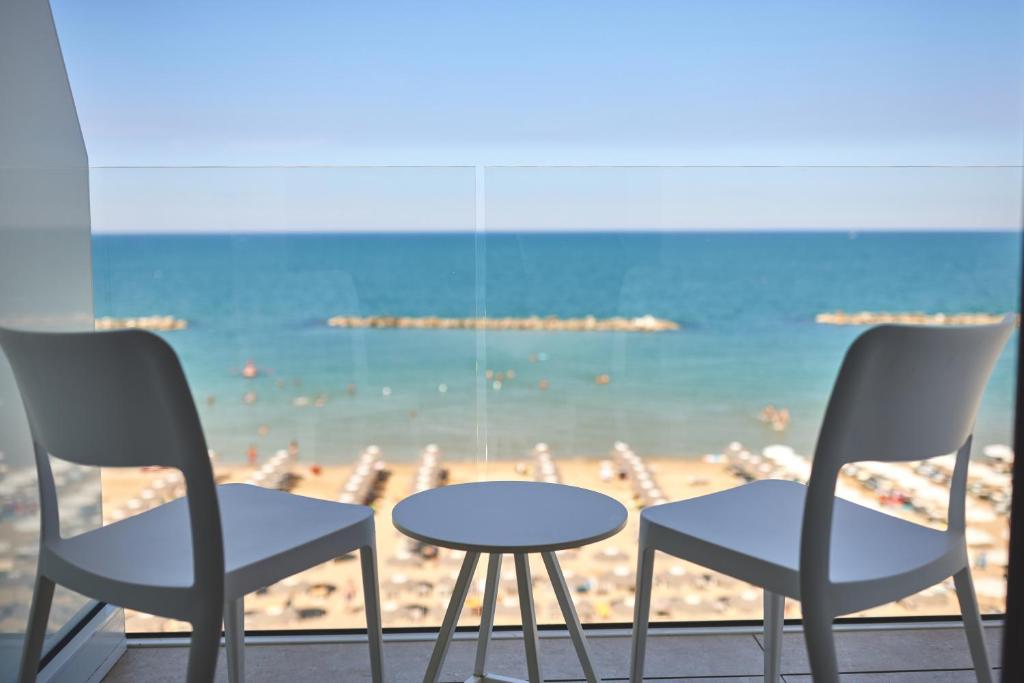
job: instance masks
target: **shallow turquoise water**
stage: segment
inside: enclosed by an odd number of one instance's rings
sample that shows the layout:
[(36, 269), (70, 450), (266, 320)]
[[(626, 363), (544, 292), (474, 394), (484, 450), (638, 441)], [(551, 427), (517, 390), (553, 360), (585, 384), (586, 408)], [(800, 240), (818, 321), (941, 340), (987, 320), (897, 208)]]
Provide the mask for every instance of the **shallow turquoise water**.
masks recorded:
[[(558, 454), (601, 455), (618, 439), (629, 441), (640, 453), (689, 456), (717, 450), (735, 438), (755, 447), (780, 441), (810, 453), (827, 396), (843, 352), (859, 329), (815, 325), (814, 314), (835, 309), (947, 312), (1017, 311), (1020, 233), (628, 233), (584, 234), (350, 234), (98, 236), (94, 238), (96, 315), (171, 314), (189, 321), (189, 330), (165, 334), (182, 358), (212, 448), (228, 459), (242, 459), (250, 443), (266, 454), (297, 438), (305, 457), (325, 462), (348, 461), (370, 442), (381, 445), (389, 459), (411, 460), (425, 443), (437, 441), (451, 457), (519, 457), (536, 441), (548, 441)], [(331, 329), (324, 320), (338, 314), (471, 316), (485, 313), (492, 316), (558, 315), (565, 317), (651, 314), (680, 322), (683, 331), (663, 334), (499, 332)], [(1013, 354), (1006, 352), (988, 389), (978, 426), (978, 443), (1010, 442)], [(793, 421), (783, 435), (768, 430), (755, 416), (767, 402), (790, 409)], [(482, 378), (487, 369), (516, 372), (497, 389)], [(265, 371), (257, 379), (243, 379), (238, 371), (249, 358)], [(593, 378), (605, 372), (612, 382), (600, 387)], [(241, 399), (250, 390), (257, 395), (251, 406)]]

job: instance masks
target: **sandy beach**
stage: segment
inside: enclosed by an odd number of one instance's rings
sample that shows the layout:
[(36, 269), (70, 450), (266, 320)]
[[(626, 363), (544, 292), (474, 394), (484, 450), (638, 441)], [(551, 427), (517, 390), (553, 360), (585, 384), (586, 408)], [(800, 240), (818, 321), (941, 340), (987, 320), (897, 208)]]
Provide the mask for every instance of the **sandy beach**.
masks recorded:
[[(372, 504), (376, 514), (384, 627), (433, 626), (441, 621), (463, 554), (441, 549), (430, 558), (412, 550), (411, 542), (391, 526), (392, 507), (413, 491), (418, 463), (389, 463), (384, 455), (377, 466)], [(632, 615), (639, 500), (628, 477), (622, 479), (612, 459), (555, 458), (551, 458), (561, 482), (596, 489), (620, 501), (631, 511), (627, 526), (620, 534), (593, 546), (558, 553), (582, 620), (590, 622), (630, 622)], [(341, 557), (246, 597), (247, 629), (317, 628), (358, 628), (364, 625), (360, 572), (354, 557)], [(655, 619), (669, 621), (760, 619), (762, 610), (761, 590), (667, 555), (656, 560), (656, 586), (652, 609)], [(654, 457), (642, 459), (662, 496), (670, 501), (689, 498), (742, 484), (751, 474), (736, 457), (719, 456), (696, 460)], [(1006, 517), (986, 513), (981, 524), (970, 524), (973, 534), (974, 573), (983, 612), (1002, 612)], [(181, 494), (168, 484), (168, 470), (104, 470), (103, 479), (105, 522), (153, 503), (154, 494), (139, 495), (157, 481), (158, 499)], [(300, 458), (288, 462), (275, 481), (297, 494), (337, 501), (356, 466), (320, 466)], [(538, 477), (537, 457), (485, 462), (450, 460), (439, 459), (441, 483), (451, 484), (483, 480), (532, 480)], [(958, 609), (950, 581), (923, 593), (864, 613), (873, 616), (913, 616), (957, 613)], [(559, 623), (562, 619), (539, 558), (532, 558), (538, 617), (542, 623)], [(504, 561), (496, 620), (500, 624), (519, 623), (513, 563)], [(183, 630), (186, 624), (129, 611), (126, 624), (129, 632)], [(460, 623), (473, 626), (479, 618), (484, 569), (480, 565)], [(254, 465), (215, 465), (216, 477), (221, 483), (249, 481), (263, 463)], [(903, 504), (892, 505), (877, 496), (884, 511), (921, 523), (936, 523)], [(873, 499), (857, 479), (843, 476), (843, 486), (863, 504)], [(786, 617), (799, 617), (799, 603), (787, 601)]]

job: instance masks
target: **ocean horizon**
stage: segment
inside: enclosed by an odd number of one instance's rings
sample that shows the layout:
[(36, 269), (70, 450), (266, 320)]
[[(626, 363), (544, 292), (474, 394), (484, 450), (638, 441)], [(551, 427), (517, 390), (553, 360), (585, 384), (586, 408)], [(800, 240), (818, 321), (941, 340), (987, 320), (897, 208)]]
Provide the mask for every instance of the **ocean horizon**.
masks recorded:
[[(721, 450), (735, 439), (754, 449), (781, 442), (809, 455), (844, 350), (863, 328), (819, 325), (814, 316), (835, 310), (946, 313), (998, 313), (1018, 311), (1021, 235), (1020, 231), (762, 231), (611, 232), (94, 234), (93, 244), (96, 317), (171, 315), (189, 322), (187, 329), (162, 333), (181, 357), (210, 445), (226, 462), (243, 461), (251, 447), (263, 457), (297, 440), (304, 460), (334, 464), (351, 461), (368, 444), (378, 444), (388, 460), (412, 461), (426, 443), (437, 443), (449, 458), (522, 458), (537, 441), (547, 442), (557, 457), (604, 457), (617, 439), (629, 442), (641, 455), (692, 457)], [(636, 317), (649, 315), (677, 322), (681, 330), (655, 333), (362, 329), (331, 328), (326, 321), (336, 315), (443, 317)], [(999, 361), (978, 416), (976, 446), (1011, 442), (1015, 345), (1011, 343)], [(790, 411), (786, 430), (776, 431), (757, 418), (767, 404)], [(249, 361), (258, 371), (253, 379), (241, 373)]]

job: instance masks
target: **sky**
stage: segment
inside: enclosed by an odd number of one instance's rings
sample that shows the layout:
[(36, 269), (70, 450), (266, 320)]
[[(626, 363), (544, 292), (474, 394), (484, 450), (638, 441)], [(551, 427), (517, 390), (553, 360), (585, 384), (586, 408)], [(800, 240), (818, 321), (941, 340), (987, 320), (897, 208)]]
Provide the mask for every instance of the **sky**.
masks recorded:
[[(901, 0), (846, 2), (600, 2), (328, 2), (51, 0), (93, 172), (95, 231), (409, 229), (551, 229), (796, 227), (877, 228), (1017, 227), (1020, 221), (1020, 167), (1024, 146), (1024, 12), (1020, 1)], [(591, 169), (590, 165), (803, 166), (992, 166), (984, 169)], [(124, 166), (171, 167), (228, 166), (207, 172), (103, 168)], [(465, 165), (462, 169), (387, 169), (388, 165)], [(368, 165), (376, 168), (349, 170), (282, 167)], [(514, 167), (489, 169), (479, 178), (475, 165)]]

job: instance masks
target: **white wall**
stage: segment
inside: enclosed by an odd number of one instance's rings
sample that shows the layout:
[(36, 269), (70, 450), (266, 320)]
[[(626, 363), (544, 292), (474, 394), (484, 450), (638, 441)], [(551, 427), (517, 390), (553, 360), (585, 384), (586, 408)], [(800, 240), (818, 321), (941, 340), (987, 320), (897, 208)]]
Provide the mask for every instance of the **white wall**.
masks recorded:
[[(57, 329), (89, 329), (92, 318), (92, 291), (87, 157), (49, 6), (46, 0), (0, 0), (0, 325)], [(0, 575), (0, 681), (14, 680), (34, 574), (37, 530), (35, 479), (25, 415), (6, 362), (0, 357), (0, 497), (8, 511), (15, 502), (17, 511), (0, 513), (0, 561), (6, 565)], [(74, 471), (66, 477), (61, 492), (74, 494), (75, 505), (62, 510), (62, 527), (71, 532), (97, 524), (99, 511), (99, 474)], [(72, 622), (87, 601), (64, 591), (56, 596), (49, 626), (55, 632)]]

